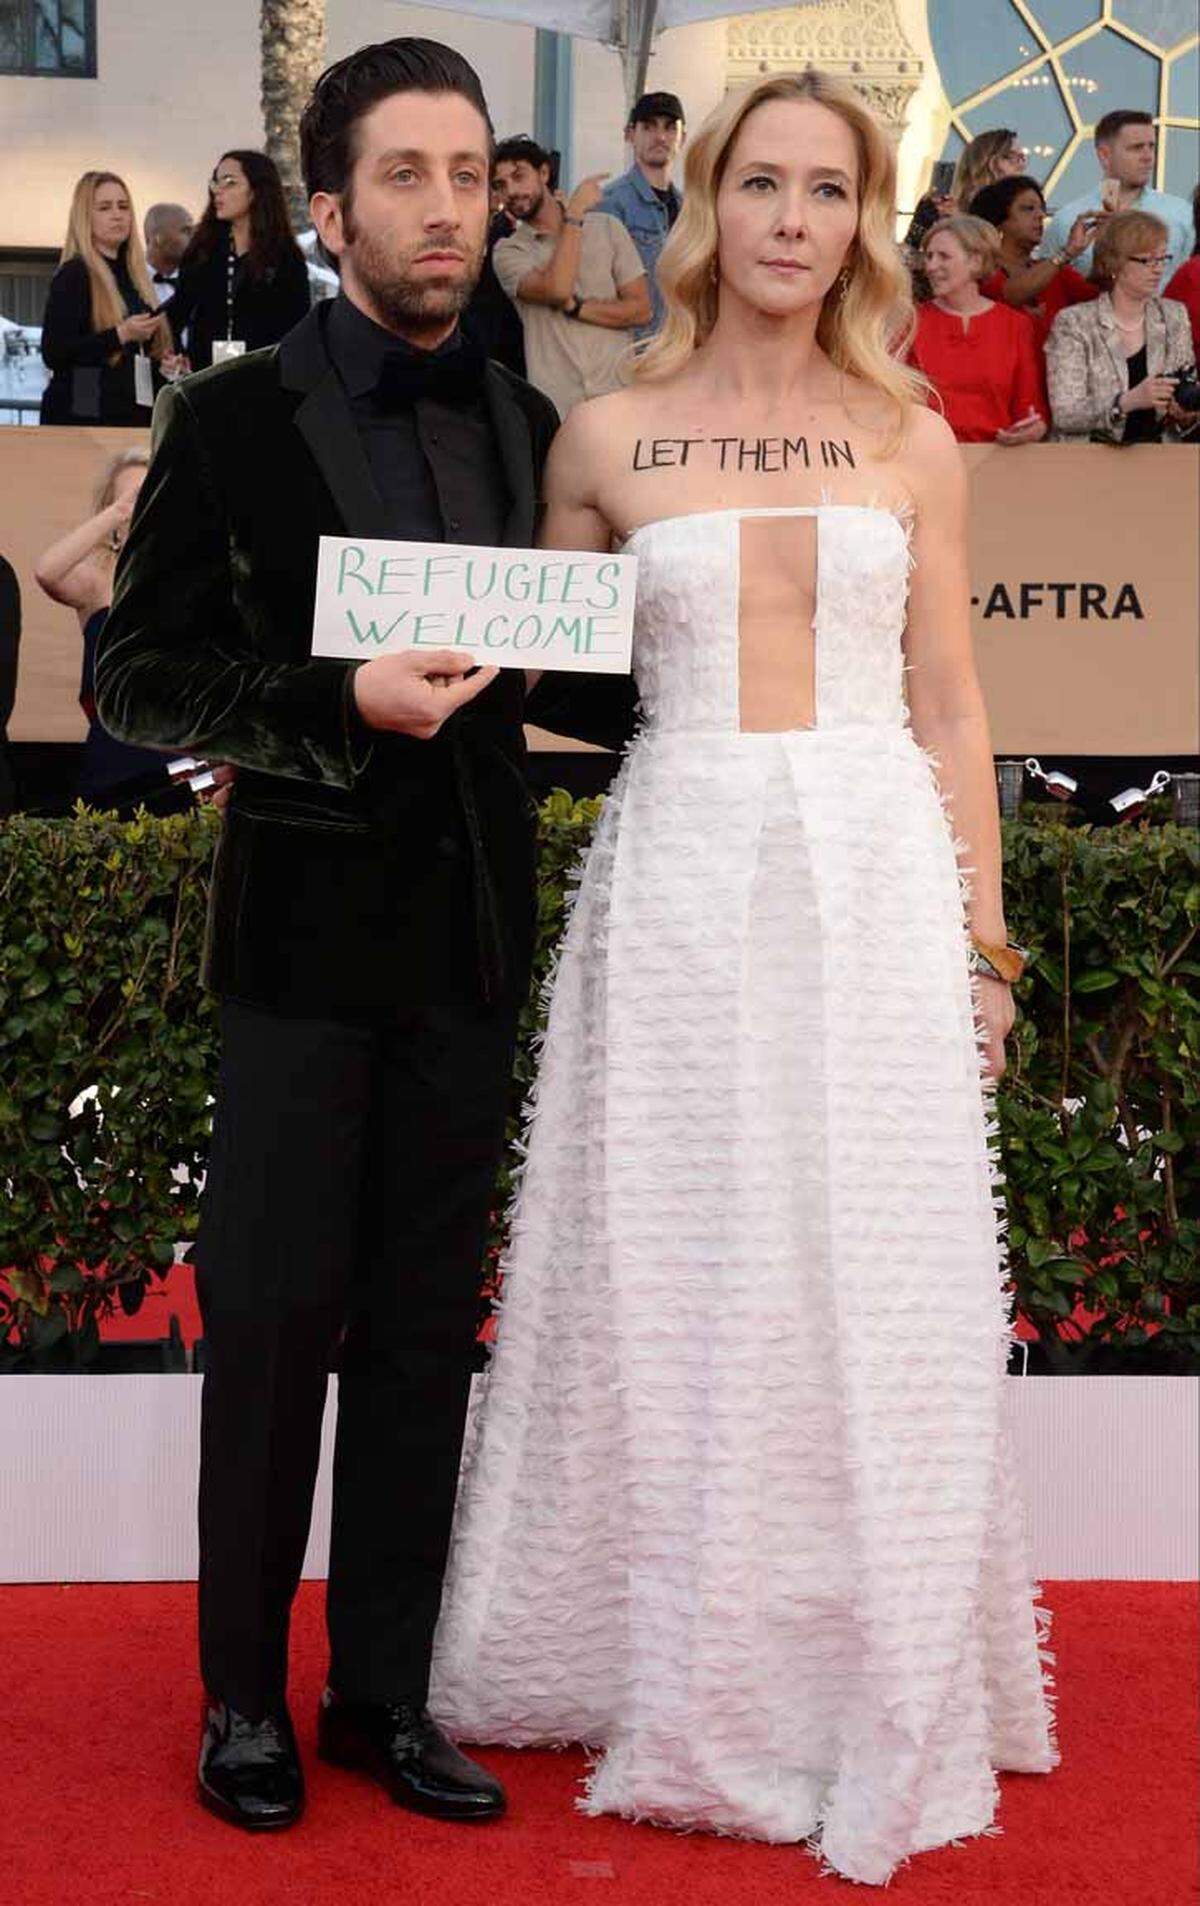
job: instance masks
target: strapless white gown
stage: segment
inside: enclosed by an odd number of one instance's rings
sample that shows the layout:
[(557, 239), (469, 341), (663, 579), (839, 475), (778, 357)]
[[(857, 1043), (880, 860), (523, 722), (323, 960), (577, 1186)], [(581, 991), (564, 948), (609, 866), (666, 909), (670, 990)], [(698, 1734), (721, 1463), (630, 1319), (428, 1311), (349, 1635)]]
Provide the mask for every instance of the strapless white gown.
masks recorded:
[[(908, 1854), (996, 1828), (997, 1769), (1048, 1772), (1055, 1764), (1045, 1614), (1036, 1607), (1000, 1412), (1011, 1317), (966, 952), (962, 879), (931, 765), (907, 726), (901, 645), (909, 555), (904, 525), (888, 510), (827, 504), (811, 511), (717, 511), (648, 523), (628, 543), (640, 559), (634, 663), (645, 716), (601, 815), (557, 967), (491, 1369), (466, 1459), (435, 1659), (431, 1709), (452, 1733), (475, 1743), (587, 1742), (599, 1749), (583, 1809), (808, 1846), (843, 1876), (881, 1884)], [(739, 525), (758, 515), (816, 515), (815, 726), (777, 734), (738, 731)]]

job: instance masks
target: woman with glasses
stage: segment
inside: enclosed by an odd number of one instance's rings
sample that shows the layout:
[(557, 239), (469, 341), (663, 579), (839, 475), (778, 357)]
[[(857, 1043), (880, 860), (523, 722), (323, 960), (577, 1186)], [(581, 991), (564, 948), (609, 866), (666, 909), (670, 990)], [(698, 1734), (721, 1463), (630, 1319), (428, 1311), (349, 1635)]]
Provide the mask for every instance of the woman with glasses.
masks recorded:
[(1112, 216), (1100, 232), (1094, 248), (1093, 277), (1104, 287), (1094, 303), (1064, 309), (1055, 320), (1046, 343), (1046, 368), (1054, 434), (1059, 440), (1086, 439), (1119, 443), (1159, 442), (1195, 421), (1173, 403), (1177, 376), (1192, 364), (1193, 346), (1186, 307), (1157, 295), (1169, 262), (1167, 224), (1152, 214), (1135, 211)]
[(234, 150), (220, 158), (210, 182), (208, 205), (181, 263), (178, 289), (166, 309), (177, 343), (188, 333), (190, 367), (197, 370), (222, 359), (277, 343), (306, 314), (310, 300), (305, 260), (294, 238), (280, 176), (273, 160), (256, 150)]

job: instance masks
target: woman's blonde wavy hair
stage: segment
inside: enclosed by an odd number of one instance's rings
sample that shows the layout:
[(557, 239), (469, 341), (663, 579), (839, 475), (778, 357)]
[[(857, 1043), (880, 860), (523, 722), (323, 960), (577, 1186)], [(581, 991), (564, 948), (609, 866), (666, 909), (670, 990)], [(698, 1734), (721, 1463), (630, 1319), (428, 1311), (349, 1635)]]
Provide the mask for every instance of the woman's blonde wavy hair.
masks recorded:
[(966, 212), (976, 194), (998, 177), (997, 164), (1016, 142), (1016, 133), (1009, 129), (993, 129), (979, 134), (968, 143), (959, 157), (952, 182), (950, 194), (962, 212)]
[(732, 146), (744, 121), (759, 105), (776, 100), (811, 102), (830, 108), (850, 126), (858, 151), (858, 227), (840, 282), (826, 294), (817, 324), (816, 340), (835, 367), (864, 381), (895, 406), (895, 421), (883, 447), (884, 455), (898, 448), (909, 404), (924, 401), (926, 384), (902, 359), (915, 329), (910, 282), (895, 241), (895, 160), (885, 132), (851, 84), (811, 69), (802, 73), (775, 75), (728, 97), (706, 121), (687, 149), (682, 207), (658, 262), (657, 279), (666, 312), (660, 330), (638, 353), (632, 371), (637, 381), (663, 379), (679, 371), (711, 333), (717, 320), (719, 286), (714, 271), (719, 245), (717, 198)]
[[(92, 214), (96, 191), (104, 184), (114, 183), (123, 191), (133, 207), (132, 197), (122, 177), (110, 171), (85, 171), (74, 188), (60, 264), (79, 256), (88, 270), (91, 290), (91, 315), (93, 328), (97, 333), (116, 327), (128, 314), (109, 263), (95, 245), (92, 234)], [(136, 217), (131, 215), (131, 231), (126, 247), (126, 263), (129, 274), (150, 313), (157, 311), (157, 299), (154, 292)], [(167, 347), (167, 327), (164, 319), (148, 343), (152, 357), (161, 357)], [(119, 362), (120, 351), (110, 355), (110, 363)]]

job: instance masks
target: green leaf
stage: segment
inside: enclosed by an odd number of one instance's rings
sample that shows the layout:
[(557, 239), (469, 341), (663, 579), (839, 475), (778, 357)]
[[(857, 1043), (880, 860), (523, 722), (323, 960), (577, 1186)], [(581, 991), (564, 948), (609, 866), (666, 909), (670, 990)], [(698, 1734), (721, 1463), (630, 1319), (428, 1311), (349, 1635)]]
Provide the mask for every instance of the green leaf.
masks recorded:
[(1083, 994), (1098, 992), (1119, 984), (1121, 975), (1110, 967), (1089, 968), (1072, 979), (1072, 992)]

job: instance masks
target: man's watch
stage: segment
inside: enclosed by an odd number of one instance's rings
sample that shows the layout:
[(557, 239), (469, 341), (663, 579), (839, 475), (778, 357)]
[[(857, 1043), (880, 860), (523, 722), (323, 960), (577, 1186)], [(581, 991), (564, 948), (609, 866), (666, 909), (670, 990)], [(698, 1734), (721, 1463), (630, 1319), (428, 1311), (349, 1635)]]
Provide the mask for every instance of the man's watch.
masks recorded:
[(1029, 951), (1011, 942), (1006, 944), (988, 943), (972, 933), (968, 955), (968, 968), (974, 974), (995, 979), (1010, 986), (1021, 979), (1029, 960)]
[(583, 301), (577, 294), (573, 294), (562, 308), (564, 316), (574, 319), (578, 318)]

